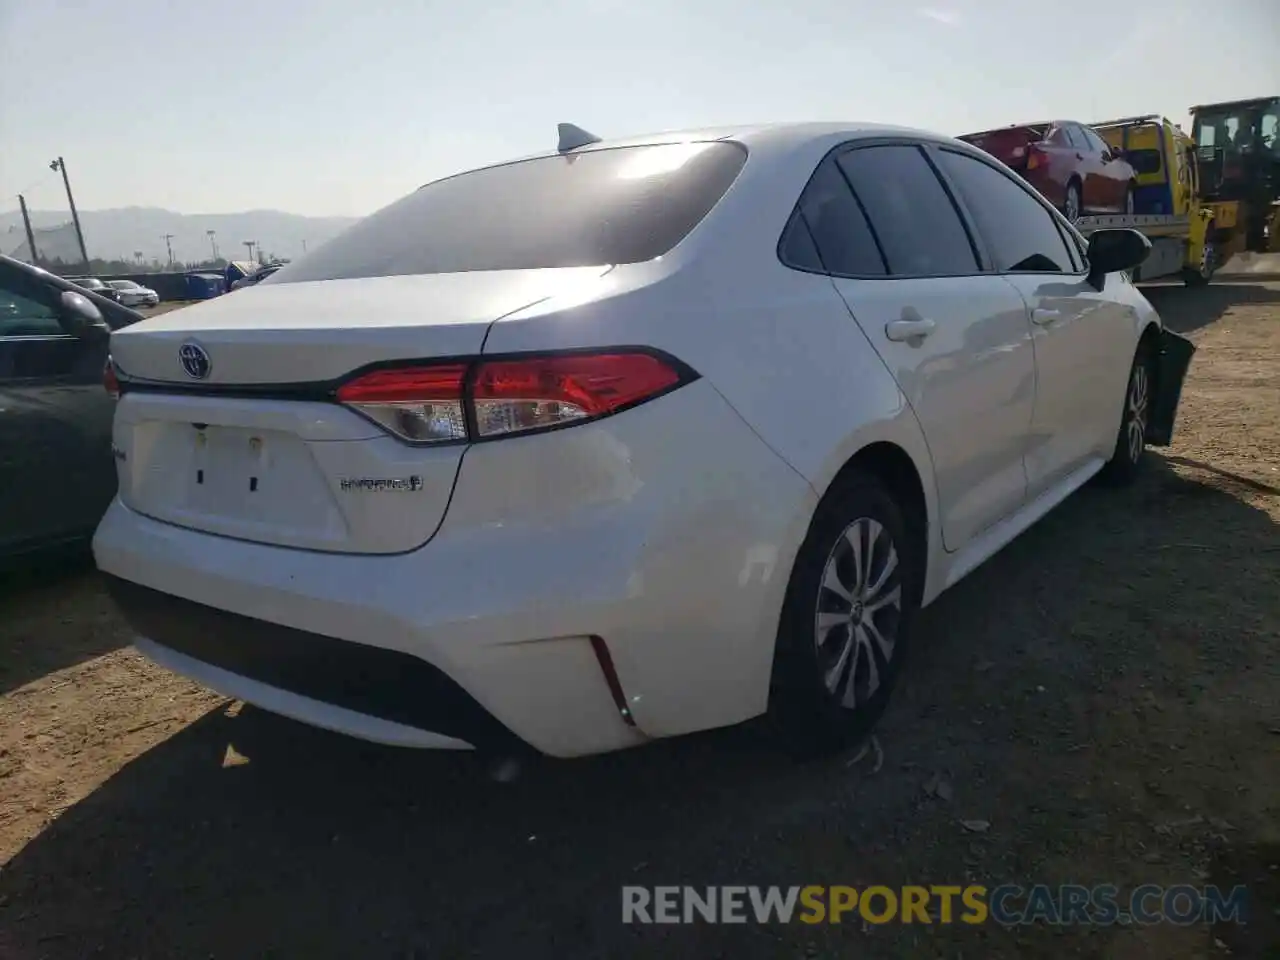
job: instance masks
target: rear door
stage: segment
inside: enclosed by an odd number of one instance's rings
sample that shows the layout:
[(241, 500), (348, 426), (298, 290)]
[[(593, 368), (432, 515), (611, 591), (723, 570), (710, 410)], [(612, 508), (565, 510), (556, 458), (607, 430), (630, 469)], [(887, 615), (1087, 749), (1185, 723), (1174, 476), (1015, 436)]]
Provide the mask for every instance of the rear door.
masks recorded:
[(1089, 147), (1089, 153), (1096, 179), (1096, 202), (1113, 212), (1124, 213), (1125, 194), (1129, 181), (1129, 168), (1127, 164), (1116, 159), (1109, 145), (1092, 129), (1085, 127), (1080, 127)]
[(111, 451), (112, 401), (101, 385), (106, 354), (105, 343), (79, 340), (62, 332), (53, 303), (58, 291), (50, 287), (47, 298), (30, 296), (37, 292), (24, 283), (19, 294), (12, 277), (0, 269), (0, 551), (9, 552), (91, 533), (115, 493), (115, 471)]
[(983, 272), (979, 256), (956, 209), (919, 145), (909, 143), (885, 143), (854, 146), (825, 160), (806, 189), (801, 208), (826, 267), (853, 316), (899, 384), (921, 424), (931, 454), (938, 491), (943, 539), (948, 549), (955, 550), (1020, 507), (1025, 500), (1026, 480), (1022, 459), (1034, 404), (1034, 368), (1026, 311), (1019, 295), (997, 277)]
[(1081, 214), (1099, 209), (1099, 166), (1091, 154), (1091, 148), (1083, 128), (1074, 123), (1064, 123), (1061, 127), (1071, 146), (1063, 152), (1064, 160), (1060, 174), (1064, 187), (1073, 176), (1081, 182)]
[(1096, 290), (1087, 280), (1085, 266), (1077, 248), (1069, 244), (1055, 215), (1023, 185), (980, 158), (943, 148), (937, 152), (938, 163), (973, 215), (998, 272), (1024, 298), (1033, 326), (1037, 386), (1035, 407), (1026, 459), (1030, 497), (1037, 497), (1097, 458), (1109, 454), (1119, 422), (1123, 392), (1135, 345), (1133, 310)]

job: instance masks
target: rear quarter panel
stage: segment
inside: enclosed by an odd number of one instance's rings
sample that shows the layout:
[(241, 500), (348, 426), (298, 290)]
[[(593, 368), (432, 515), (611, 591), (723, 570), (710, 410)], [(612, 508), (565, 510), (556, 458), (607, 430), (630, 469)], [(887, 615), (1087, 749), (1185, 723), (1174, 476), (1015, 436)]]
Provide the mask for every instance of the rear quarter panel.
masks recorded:
[[(618, 267), (582, 293), (580, 304), (566, 299), (546, 301), (495, 323), (484, 350), (494, 352), (643, 343), (667, 350), (703, 375), (767, 445), (803, 477), (820, 496), (851, 457), (869, 444), (883, 440), (900, 446), (914, 462), (925, 490), (931, 530), (936, 517), (931, 465), (918, 423), (894, 380), (846, 308), (829, 278), (788, 269), (778, 260), (777, 245), (794, 204), (815, 166), (839, 137), (783, 164), (753, 153), (738, 180), (708, 218), (669, 255), (651, 263)], [(803, 539), (808, 517), (796, 528)]]

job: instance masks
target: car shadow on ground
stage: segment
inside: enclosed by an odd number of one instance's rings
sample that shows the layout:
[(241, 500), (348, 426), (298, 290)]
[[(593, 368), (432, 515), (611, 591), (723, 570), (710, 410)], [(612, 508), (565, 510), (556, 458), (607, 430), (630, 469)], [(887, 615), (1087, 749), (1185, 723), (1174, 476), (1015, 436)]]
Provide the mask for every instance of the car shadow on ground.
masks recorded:
[[(471, 755), (386, 750), (307, 728), (249, 708), (216, 710), (140, 757), (55, 821), (0, 872), (0, 954), (12, 960), (93, 956), (472, 957), (676, 957), (955, 956), (1014, 957), (1076, 950), (1092, 955), (1128, 932), (1119, 929), (823, 926), (622, 926), (619, 888), (626, 884), (851, 884), (1051, 882), (1188, 882), (1192, 851), (1153, 831), (1152, 824), (1205, 804), (1228, 810), (1254, 774), (1248, 764), (1267, 735), (1213, 702), (1217, 688), (1256, 666), (1255, 634), (1274, 612), (1274, 562), (1259, 551), (1275, 541), (1276, 525), (1222, 478), (1187, 479), (1158, 457), (1137, 487), (1120, 492), (1087, 488), (925, 612), (913, 662), (879, 735), (883, 753), (800, 764), (784, 757), (751, 725), (594, 759), (537, 763), (512, 783), (493, 782)], [(1180, 757), (1197, 763), (1188, 779), (1164, 774), (1161, 794), (1140, 784), (1170, 753), (1148, 756), (1163, 736), (1180, 740)], [(1151, 697), (1178, 708), (1148, 709)]]
[(87, 546), (49, 553), (8, 566), (0, 576), (0, 695), (46, 676), (130, 644), (133, 638), (123, 627), (102, 587)]
[(1248, 282), (1243, 277), (1219, 280), (1203, 287), (1187, 287), (1181, 284), (1143, 285), (1139, 288), (1157, 310), (1167, 328), (1182, 334), (1188, 334), (1219, 321), (1230, 308), (1241, 305), (1262, 305), (1280, 303), (1280, 288), (1270, 287)]

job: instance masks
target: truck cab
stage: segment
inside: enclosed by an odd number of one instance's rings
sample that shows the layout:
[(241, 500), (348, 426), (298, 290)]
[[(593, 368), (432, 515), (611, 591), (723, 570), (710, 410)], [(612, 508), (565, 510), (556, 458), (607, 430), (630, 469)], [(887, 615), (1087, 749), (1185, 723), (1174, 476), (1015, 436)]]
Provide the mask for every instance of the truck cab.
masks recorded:
[(1273, 218), (1273, 204), (1280, 196), (1280, 96), (1193, 106), (1190, 110), (1193, 120), (1193, 134), (1197, 147), (1197, 162), (1205, 199), (1219, 206), (1235, 205), (1238, 209), (1244, 250), (1264, 251), (1268, 244), (1268, 220)]

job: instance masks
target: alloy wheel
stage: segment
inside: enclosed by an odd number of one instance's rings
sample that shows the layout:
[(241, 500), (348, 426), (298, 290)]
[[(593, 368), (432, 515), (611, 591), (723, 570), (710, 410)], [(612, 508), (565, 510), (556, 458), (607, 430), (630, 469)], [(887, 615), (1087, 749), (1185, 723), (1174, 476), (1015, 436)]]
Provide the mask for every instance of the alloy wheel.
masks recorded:
[(1144, 363), (1135, 364), (1131, 377), (1127, 401), (1127, 433), (1128, 451), (1131, 462), (1137, 462), (1143, 450), (1148, 416), (1148, 372)]
[(892, 660), (902, 617), (902, 574), (898, 551), (888, 530), (872, 518), (862, 517), (850, 523), (829, 554), (824, 568), (815, 615), (815, 642), (824, 685), (844, 708), (854, 709), (866, 703), (880, 689), (882, 673)]
[(1080, 218), (1082, 205), (1079, 188), (1073, 185), (1069, 185), (1066, 194), (1064, 208), (1064, 213), (1067, 219), (1073, 223)]

